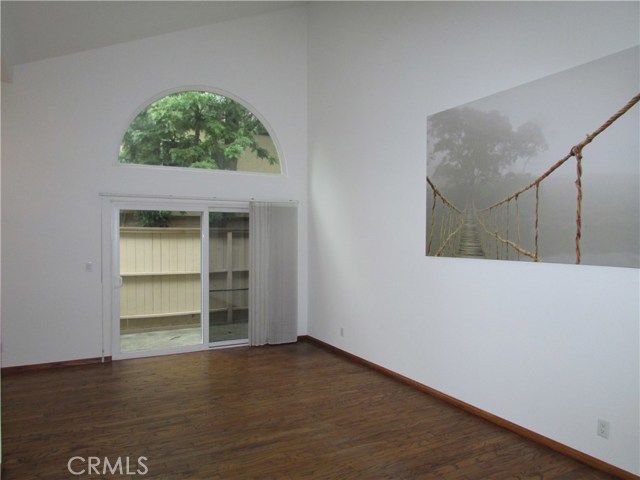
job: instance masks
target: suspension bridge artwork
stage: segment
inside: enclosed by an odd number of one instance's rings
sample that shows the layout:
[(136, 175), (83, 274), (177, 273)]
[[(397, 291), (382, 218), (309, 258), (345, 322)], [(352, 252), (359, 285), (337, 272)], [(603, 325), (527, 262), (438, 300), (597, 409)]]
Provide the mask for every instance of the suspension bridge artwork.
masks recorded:
[(426, 252), (428, 256), (437, 256), (580, 264), (640, 268), (640, 47), (634, 47), (575, 68), (428, 117)]

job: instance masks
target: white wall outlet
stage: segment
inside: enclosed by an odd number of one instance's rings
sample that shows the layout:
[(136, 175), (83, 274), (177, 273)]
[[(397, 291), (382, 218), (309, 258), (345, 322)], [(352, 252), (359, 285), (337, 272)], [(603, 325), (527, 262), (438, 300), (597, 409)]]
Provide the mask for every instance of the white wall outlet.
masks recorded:
[(608, 421), (600, 419), (598, 419), (597, 426), (597, 435), (606, 439), (610, 438), (609, 437), (610, 429), (610, 425)]
[(344, 328), (342, 327), (340, 327), (340, 336), (343, 337), (344, 337)]
[(86, 262), (85, 265), (85, 272), (93, 272), (93, 263), (91, 262)]

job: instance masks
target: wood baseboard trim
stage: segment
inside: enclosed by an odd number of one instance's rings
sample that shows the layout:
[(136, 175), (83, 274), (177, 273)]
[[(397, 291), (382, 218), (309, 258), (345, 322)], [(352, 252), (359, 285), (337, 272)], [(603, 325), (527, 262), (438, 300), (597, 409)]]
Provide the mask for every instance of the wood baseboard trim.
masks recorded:
[(615, 476), (624, 480), (640, 480), (640, 476), (634, 474), (596, 458), (509, 421), (427, 386), (409, 378), (322, 341), (310, 336), (306, 335), (298, 337), (299, 341), (307, 342), (334, 353), (367, 367), (448, 403), (467, 412), (484, 419), (535, 442), (588, 465), (596, 469)]
[(108, 363), (112, 361), (112, 357), (110, 356), (98, 357), (65, 361), (53, 362), (37, 364), (8, 367), (3, 367), (1, 370), (2, 375), (9, 375), (21, 373), (45, 370), (65, 367), (86, 365), (100, 363)]

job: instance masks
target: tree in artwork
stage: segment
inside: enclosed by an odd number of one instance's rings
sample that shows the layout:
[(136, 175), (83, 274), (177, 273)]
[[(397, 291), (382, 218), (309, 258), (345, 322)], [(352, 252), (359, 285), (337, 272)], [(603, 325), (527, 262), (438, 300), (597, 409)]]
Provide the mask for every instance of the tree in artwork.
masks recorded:
[[(437, 164), (431, 175), (447, 185), (447, 191), (460, 200), (462, 209), (472, 201), (481, 202), (486, 200), (487, 192), (495, 191), (491, 186), (498, 182), (502, 185), (521, 185), (529, 179), (525, 172), (528, 161), (547, 148), (546, 142), (539, 126), (532, 122), (526, 122), (517, 128), (513, 127), (508, 117), (495, 110), (486, 112), (466, 107), (447, 110), (431, 116), (429, 120), (429, 127), (432, 155)], [(521, 163), (521, 168), (515, 168), (517, 163)]]

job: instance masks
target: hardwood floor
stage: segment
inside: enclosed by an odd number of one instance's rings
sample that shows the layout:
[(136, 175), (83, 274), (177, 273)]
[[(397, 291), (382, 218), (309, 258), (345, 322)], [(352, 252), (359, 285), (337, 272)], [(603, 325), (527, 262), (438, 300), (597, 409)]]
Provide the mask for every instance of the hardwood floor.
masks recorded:
[[(435, 479), (458, 480), (501, 479), (609, 479), (613, 478), (369, 369), (305, 342), (275, 347), (229, 349), (14, 374), (2, 378), (3, 424), (3, 476), (4, 480), (85, 478), (178, 479)], [(146, 475), (137, 474), (74, 476), (66, 468), (71, 457), (99, 457), (101, 473), (107, 456), (110, 466), (129, 456), (131, 473), (144, 464)], [(71, 465), (76, 472), (88, 465), (78, 458)]]

